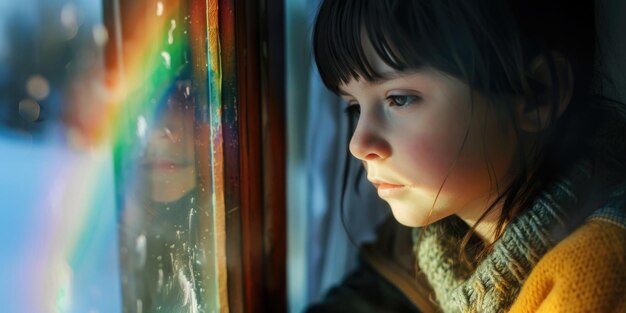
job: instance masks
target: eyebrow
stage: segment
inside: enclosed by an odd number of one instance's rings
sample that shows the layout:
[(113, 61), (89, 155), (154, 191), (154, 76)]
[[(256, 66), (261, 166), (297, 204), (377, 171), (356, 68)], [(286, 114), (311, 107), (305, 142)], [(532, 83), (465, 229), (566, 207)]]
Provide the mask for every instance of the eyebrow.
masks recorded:
[[(418, 70), (413, 70), (405, 72), (390, 71), (386, 72), (380, 74), (380, 77), (374, 79), (369, 81), (368, 82), (374, 85), (379, 85), (391, 80), (404, 77), (421, 73), (426, 71), (423, 69), (416, 69)], [(339, 95), (344, 96), (352, 96), (340, 89), (339, 90)]]

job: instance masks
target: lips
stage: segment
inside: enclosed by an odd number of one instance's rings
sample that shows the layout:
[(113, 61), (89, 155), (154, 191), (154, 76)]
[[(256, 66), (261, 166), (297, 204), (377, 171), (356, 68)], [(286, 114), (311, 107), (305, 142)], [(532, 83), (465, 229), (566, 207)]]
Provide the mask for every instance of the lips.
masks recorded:
[(396, 194), (401, 191), (405, 189), (406, 186), (404, 185), (397, 184), (391, 183), (377, 179), (368, 179), (376, 188), (380, 197), (388, 197)]
[(401, 188), (405, 186), (403, 185), (399, 185), (386, 183), (383, 183), (379, 184), (375, 184), (375, 185), (377, 189), (381, 189), (385, 190), (390, 189)]

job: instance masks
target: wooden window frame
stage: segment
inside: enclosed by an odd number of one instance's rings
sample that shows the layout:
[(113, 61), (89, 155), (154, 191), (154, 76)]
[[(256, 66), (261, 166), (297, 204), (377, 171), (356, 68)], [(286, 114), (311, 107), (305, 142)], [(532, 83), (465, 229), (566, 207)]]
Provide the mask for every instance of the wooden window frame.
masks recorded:
[[(225, 160), (234, 161), (239, 154), (240, 192), (240, 203), (226, 204), (230, 208), (241, 208), (235, 211), (229, 211), (226, 221), (229, 267), (235, 263), (241, 265), (229, 269), (229, 301), (232, 312), (287, 312), (286, 273), (286, 196), (285, 101), (284, 14), (284, 1), (266, 0), (219, 1), (228, 4), (233, 10), (221, 10), (221, 14), (235, 14), (219, 21), (234, 20), (235, 25), (234, 40), (233, 51), (223, 51), (225, 55), (236, 55), (237, 78), (224, 77), (224, 83), (234, 89), (237, 99), (224, 99), (224, 103), (238, 103), (237, 117), (239, 122), (238, 152), (234, 145), (229, 145), (230, 151), (226, 152)], [(242, 273), (236, 273), (236, 268), (242, 268)], [(228, 164), (227, 169), (236, 167)], [(234, 142), (237, 138), (228, 138)], [(237, 250), (239, 244), (242, 250)]]

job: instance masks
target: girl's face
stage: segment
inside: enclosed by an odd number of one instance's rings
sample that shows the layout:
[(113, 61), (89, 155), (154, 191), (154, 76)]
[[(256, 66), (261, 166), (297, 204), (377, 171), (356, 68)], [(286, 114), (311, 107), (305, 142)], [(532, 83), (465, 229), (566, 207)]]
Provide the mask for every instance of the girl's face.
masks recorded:
[(496, 114), (485, 98), (476, 92), (472, 94), (468, 85), (431, 68), (409, 73), (399, 73), (380, 61), (374, 64), (378, 73), (383, 73), (385, 78), (372, 83), (361, 78), (340, 86), (342, 97), (354, 109), (361, 109), (358, 123), (350, 143), (350, 152), (364, 163), (368, 180), (376, 186), (379, 196), (388, 202), (396, 219), (407, 226), (422, 226), (451, 215), (456, 214), (467, 221), (476, 221), (506, 184), (511, 175), (515, 143), (515, 138), (510, 126), (497, 120)]
[(152, 200), (164, 202), (168, 202), (176, 200), (183, 196), (193, 188), (196, 183), (194, 147), (194, 107), (192, 103), (187, 103), (179, 97), (173, 97), (168, 100), (167, 107), (158, 118), (153, 129), (151, 129), (148, 139), (145, 153), (141, 164), (149, 184)]

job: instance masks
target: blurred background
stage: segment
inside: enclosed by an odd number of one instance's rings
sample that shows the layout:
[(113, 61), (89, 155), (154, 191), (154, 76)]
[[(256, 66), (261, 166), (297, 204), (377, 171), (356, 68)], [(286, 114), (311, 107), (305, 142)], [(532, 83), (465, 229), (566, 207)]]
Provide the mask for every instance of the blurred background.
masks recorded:
[(103, 23), (102, 3), (98, 1), (82, 1), (39, 0), (4, 1), (0, 2), (0, 174), (0, 233), (3, 243), (0, 247), (0, 301), (5, 312), (70, 312), (115, 312), (120, 306), (121, 295), (117, 256), (114, 184), (111, 149), (78, 130), (88, 124), (95, 128), (100, 120), (97, 110), (102, 110), (107, 92), (103, 82), (104, 46), (110, 37)]

